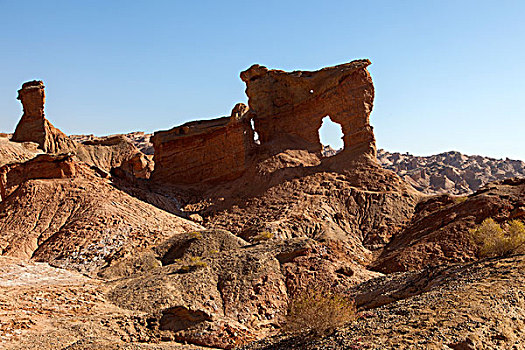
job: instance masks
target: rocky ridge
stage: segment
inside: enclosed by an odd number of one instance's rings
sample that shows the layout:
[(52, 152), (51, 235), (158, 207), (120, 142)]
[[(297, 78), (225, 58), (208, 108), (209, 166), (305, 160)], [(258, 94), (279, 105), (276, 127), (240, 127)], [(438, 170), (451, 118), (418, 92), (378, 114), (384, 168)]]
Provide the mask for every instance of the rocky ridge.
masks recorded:
[[(375, 140), (369, 120), (375, 93), (365, 59), (313, 72), (285, 72), (254, 65), (240, 75), (247, 85), (248, 107), (239, 103), (228, 117), (193, 122), (155, 133), (150, 141), (147, 134), (64, 137), (56, 127), (32, 128), (25, 125), (51, 125), (43, 116), (43, 83), (23, 85), (30, 99), (23, 99), (25, 113), (16, 129), (26, 130), (24, 143), (5, 139), (6, 163), (0, 167), (0, 267), (4, 273), (0, 281), (0, 331), (0, 343), (8, 348), (71, 349), (127, 348), (156, 349), (181, 346), (177, 341), (205, 347), (234, 348), (256, 341), (250, 348), (410, 348), (416, 346), (443, 348), (519, 346), (523, 320), (522, 257), (478, 261), (467, 231), (490, 216), (501, 223), (525, 217), (525, 180), (513, 179), (489, 184), (467, 197), (423, 195), (392, 171), (382, 168), (376, 158)], [(289, 301), (313, 284), (356, 298), (360, 318), (330, 335), (314, 339), (279, 336)], [(345, 149), (327, 158), (318, 137), (318, 128), (326, 114), (343, 127)], [(149, 140), (154, 146), (154, 159), (147, 152)], [(491, 295), (501, 302), (491, 304)]]
[[(469, 156), (456, 151), (452, 151), (430, 156), (416, 156), (406, 153), (392, 153), (380, 148), (377, 152), (377, 157), (382, 167), (393, 171), (420, 192), (427, 194), (441, 194), (464, 195), (472, 193), (481, 187), (493, 181), (516, 177), (525, 177), (525, 162), (520, 160), (504, 159), (498, 159), (482, 156)], [(152, 134), (141, 132), (123, 134), (138, 150), (147, 155), (153, 155), (155, 150), (151, 141)], [(92, 135), (71, 135), (72, 139), (78, 142), (82, 142), (113, 137), (118, 135), (114, 135), (103, 137), (96, 137)], [(329, 146), (323, 146), (322, 157), (332, 157), (340, 152)], [(20, 150), (15, 154), (21, 154)], [(3, 147), (0, 151), (7, 148)]]
[(357, 303), (362, 306), (358, 320), (336, 330), (330, 334), (313, 337), (304, 335), (298, 336), (283, 336), (266, 339), (241, 349), (275, 350), (288, 349), (379, 349), (523, 349), (525, 345), (523, 338), (525, 323), (525, 295), (522, 288), (525, 283), (525, 255), (510, 258), (482, 261), (470, 264), (435, 267), (412, 273), (399, 273), (372, 279), (358, 286), (354, 291)]
[[(383, 168), (393, 171), (417, 190), (426, 194), (441, 194), (462, 195), (471, 194), (481, 187), (493, 181), (516, 177), (525, 177), (525, 162), (520, 160), (500, 159), (476, 155), (472, 156), (466, 155), (456, 151), (452, 151), (430, 156), (414, 156), (408, 153), (389, 152), (380, 148), (377, 152), (378, 160)], [(150, 138), (154, 135), (142, 132), (137, 132), (122, 135), (128, 138), (143, 154), (153, 155), (154, 148)], [(329, 146), (323, 146), (322, 157), (331, 157), (341, 152)], [(97, 138), (92, 135), (75, 135), (70, 137), (78, 142)]]
[(383, 167), (393, 171), (418, 190), (427, 194), (447, 193), (457, 195), (470, 194), (489, 182), (515, 177), (525, 177), (525, 162), (519, 160), (501, 159), (479, 156), (470, 156), (454, 151), (447, 152), (430, 156), (414, 156), (410, 154), (392, 153), (379, 149), (377, 157)]

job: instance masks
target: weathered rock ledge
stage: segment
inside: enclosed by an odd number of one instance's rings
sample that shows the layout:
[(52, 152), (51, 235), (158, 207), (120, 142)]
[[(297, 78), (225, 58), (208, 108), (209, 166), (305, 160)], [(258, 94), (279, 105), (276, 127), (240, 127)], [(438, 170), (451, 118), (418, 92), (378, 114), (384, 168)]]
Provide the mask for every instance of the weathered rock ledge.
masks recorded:
[(248, 108), (243, 104), (237, 104), (232, 111), (231, 116), (210, 120), (190, 122), (166, 131), (155, 132), (152, 141), (155, 149), (154, 160), (156, 166), (151, 178), (155, 181), (181, 184), (190, 183), (199, 183), (205, 181), (221, 181), (230, 180), (240, 176), (247, 167), (251, 151), (255, 144), (249, 118), (247, 114)]
[[(250, 109), (242, 104), (236, 105), (231, 116), (205, 121), (190, 122), (166, 131), (156, 132), (152, 139), (155, 150), (155, 169), (151, 179), (159, 183), (186, 184), (217, 183), (238, 178), (253, 165), (276, 154), (289, 150), (302, 150), (320, 157), (322, 148), (319, 137), (319, 131), (324, 117), (328, 116), (342, 127), (345, 149), (337, 156), (341, 159), (356, 159), (362, 157), (373, 160), (376, 154), (375, 139), (369, 119), (373, 104), (374, 89), (370, 75), (366, 69), (370, 60), (358, 60), (352, 62), (311, 72), (305, 71), (286, 72), (255, 65), (241, 73), (241, 79), (246, 83)], [(253, 140), (256, 132), (259, 138), (257, 143)]]

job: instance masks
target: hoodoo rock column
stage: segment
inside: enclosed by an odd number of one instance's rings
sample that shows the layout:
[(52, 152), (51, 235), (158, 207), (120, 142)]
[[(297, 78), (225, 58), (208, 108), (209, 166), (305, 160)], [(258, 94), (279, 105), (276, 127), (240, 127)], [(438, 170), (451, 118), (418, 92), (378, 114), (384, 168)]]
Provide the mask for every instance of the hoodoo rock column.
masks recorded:
[(49, 153), (55, 153), (66, 152), (76, 149), (75, 143), (61, 131), (53, 126), (44, 116), (45, 92), (45, 87), (42, 81), (35, 81), (37, 80), (24, 83), (18, 93), (18, 99), (22, 102), (24, 113), (16, 128), (15, 132), (11, 140), (18, 142), (36, 142), (43, 151)]

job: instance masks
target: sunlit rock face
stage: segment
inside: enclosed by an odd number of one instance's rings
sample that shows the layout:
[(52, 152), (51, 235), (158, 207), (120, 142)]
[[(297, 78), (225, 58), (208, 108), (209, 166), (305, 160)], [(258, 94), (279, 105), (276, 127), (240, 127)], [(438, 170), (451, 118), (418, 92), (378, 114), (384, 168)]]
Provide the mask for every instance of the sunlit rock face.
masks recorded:
[[(307, 71), (286, 72), (278, 70), (271, 70), (259, 65), (254, 65), (239, 75), (246, 84), (249, 108), (242, 104), (237, 105), (230, 116), (211, 120), (190, 122), (166, 131), (156, 132), (152, 140), (155, 150), (155, 169), (151, 179), (158, 182), (177, 184), (215, 183), (240, 177), (254, 162), (287, 150), (303, 150), (321, 155), (322, 146), (319, 137), (319, 131), (324, 117), (328, 116), (342, 127), (344, 148), (338, 157), (375, 159), (376, 154), (375, 139), (369, 119), (373, 105), (374, 89), (371, 77), (366, 68), (370, 64), (370, 60), (359, 60), (313, 72)], [(259, 139), (257, 143), (253, 140), (256, 132)]]
[(152, 180), (179, 184), (209, 182), (213, 182), (229, 180), (239, 177), (246, 169), (251, 151), (255, 144), (248, 114), (248, 108), (242, 104), (238, 104), (233, 109), (230, 117), (224, 117), (210, 120), (190, 122), (166, 131), (156, 132), (152, 139), (155, 150), (154, 156), (155, 168), (152, 176)]
[(11, 141), (22, 142), (36, 142), (43, 151), (49, 153), (53, 153), (68, 152), (76, 148), (75, 142), (58, 129), (53, 126), (45, 117), (44, 111), (45, 97), (45, 87), (42, 81), (35, 81), (37, 80), (24, 83), (18, 93), (18, 99), (22, 102), (24, 113), (16, 129)]
[(343, 132), (344, 148), (343, 153), (367, 153), (375, 157), (375, 139), (369, 119), (373, 105), (374, 89), (371, 77), (366, 68), (371, 62), (367, 60), (357, 60), (348, 63), (315, 71), (302, 71), (286, 72), (279, 70), (269, 70), (265, 67), (256, 64), (241, 73), (241, 79), (247, 84), (246, 92), (249, 98), (249, 106), (254, 114), (255, 131), (259, 134), (261, 145), (270, 144), (280, 145), (282, 149), (293, 148), (304, 148), (321, 152), (322, 147), (319, 138), (319, 131), (323, 118), (328, 115), (336, 123), (340, 124)]

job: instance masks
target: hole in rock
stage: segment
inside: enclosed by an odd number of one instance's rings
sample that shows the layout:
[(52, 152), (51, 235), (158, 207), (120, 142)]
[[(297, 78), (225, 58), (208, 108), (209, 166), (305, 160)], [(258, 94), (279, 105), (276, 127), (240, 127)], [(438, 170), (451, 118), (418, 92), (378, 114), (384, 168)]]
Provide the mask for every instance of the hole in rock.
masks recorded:
[(252, 119), (251, 118), (250, 122), (252, 129), (254, 132), (254, 141), (256, 144), (260, 144), (259, 137), (258, 133), (255, 130), (254, 124), (254, 120)]
[(342, 129), (340, 125), (332, 121), (329, 116), (323, 117), (321, 128), (320, 126), (319, 133), (320, 141), (323, 147), (322, 153), (324, 157), (328, 157), (332, 156), (336, 154), (343, 149), (344, 145), (343, 140), (343, 134)]

